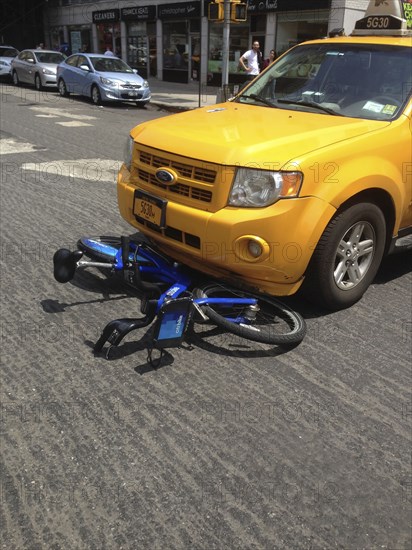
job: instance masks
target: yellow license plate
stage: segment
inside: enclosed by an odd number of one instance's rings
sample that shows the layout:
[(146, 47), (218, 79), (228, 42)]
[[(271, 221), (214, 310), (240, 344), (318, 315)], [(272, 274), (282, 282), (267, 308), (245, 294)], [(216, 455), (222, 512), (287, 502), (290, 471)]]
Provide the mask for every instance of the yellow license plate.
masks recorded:
[(164, 226), (165, 205), (165, 201), (156, 197), (152, 197), (152, 196), (143, 192), (136, 191), (134, 201), (134, 215), (142, 219), (160, 227)]

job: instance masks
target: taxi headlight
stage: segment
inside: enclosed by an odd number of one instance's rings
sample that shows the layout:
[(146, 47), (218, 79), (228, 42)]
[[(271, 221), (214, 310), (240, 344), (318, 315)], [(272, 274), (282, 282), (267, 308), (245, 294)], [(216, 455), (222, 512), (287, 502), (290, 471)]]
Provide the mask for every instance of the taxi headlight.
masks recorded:
[(295, 171), (272, 171), (244, 168), (238, 168), (229, 197), (229, 205), (241, 207), (264, 207), (272, 204), (282, 198), (292, 198), (298, 195), (303, 179), (303, 173)]
[(130, 172), (131, 169), (132, 157), (134, 141), (132, 137), (129, 135), (125, 144), (124, 149), (123, 161), (125, 165)]

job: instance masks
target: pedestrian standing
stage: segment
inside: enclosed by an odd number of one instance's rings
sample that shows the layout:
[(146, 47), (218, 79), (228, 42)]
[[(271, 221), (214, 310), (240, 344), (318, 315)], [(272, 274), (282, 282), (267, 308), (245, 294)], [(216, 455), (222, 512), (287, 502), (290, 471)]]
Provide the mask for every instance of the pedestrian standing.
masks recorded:
[(247, 51), (240, 57), (239, 62), (240, 66), (248, 73), (248, 80), (254, 79), (260, 72), (260, 67), (262, 63), (262, 55), (260, 51), (260, 45), (258, 41), (254, 41), (252, 45), (252, 49)]
[(110, 47), (111, 46), (106, 46), (106, 50), (104, 54), (105, 56), (116, 57), (114, 53), (112, 51)]
[(270, 50), (269, 57), (263, 61), (262, 66), (262, 70), (271, 64), (276, 58), (276, 53), (274, 49)]

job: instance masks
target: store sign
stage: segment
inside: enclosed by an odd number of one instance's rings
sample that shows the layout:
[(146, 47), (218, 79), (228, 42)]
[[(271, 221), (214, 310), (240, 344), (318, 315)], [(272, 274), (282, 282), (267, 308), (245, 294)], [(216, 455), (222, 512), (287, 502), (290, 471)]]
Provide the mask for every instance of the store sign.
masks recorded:
[(200, 1), (196, 1), (192, 2), (182, 3), (167, 4), (163, 4), (158, 6), (158, 19), (173, 19), (192, 18), (201, 16), (201, 5)]
[(134, 7), (121, 8), (121, 18), (123, 21), (134, 20), (156, 20), (156, 6), (136, 6)]
[(92, 12), (92, 17), (93, 23), (115, 22), (120, 20), (120, 10), (118, 9), (111, 9), (113, 10), (108, 10), (96, 11)]
[(301, 11), (305, 10), (329, 9), (330, 5), (329, 0), (313, 0), (309, 2), (306, 0), (248, 0), (248, 13), (267, 12)]

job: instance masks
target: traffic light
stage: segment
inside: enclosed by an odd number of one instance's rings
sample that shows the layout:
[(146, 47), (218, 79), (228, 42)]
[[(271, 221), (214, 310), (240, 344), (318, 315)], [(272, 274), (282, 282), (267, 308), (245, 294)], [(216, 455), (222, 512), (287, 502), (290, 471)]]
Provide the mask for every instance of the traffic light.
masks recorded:
[(213, 2), (208, 5), (208, 19), (211, 21), (223, 21), (224, 19), (224, 6), (223, 2)]
[[(234, 22), (247, 21), (247, 4), (242, 2), (232, 0), (230, 3), (230, 20)], [(219, 2), (213, 2), (209, 3), (208, 8), (208, 19), (211, 21), (224, 21), (224, 4), (223, 0)]]
[(231, 13), (230, 17), (231, 21), (239, 22), (242, 21), (246, 21), (247, 19), (247, 4), (245, 3), (235, 2), (231, 2)]

